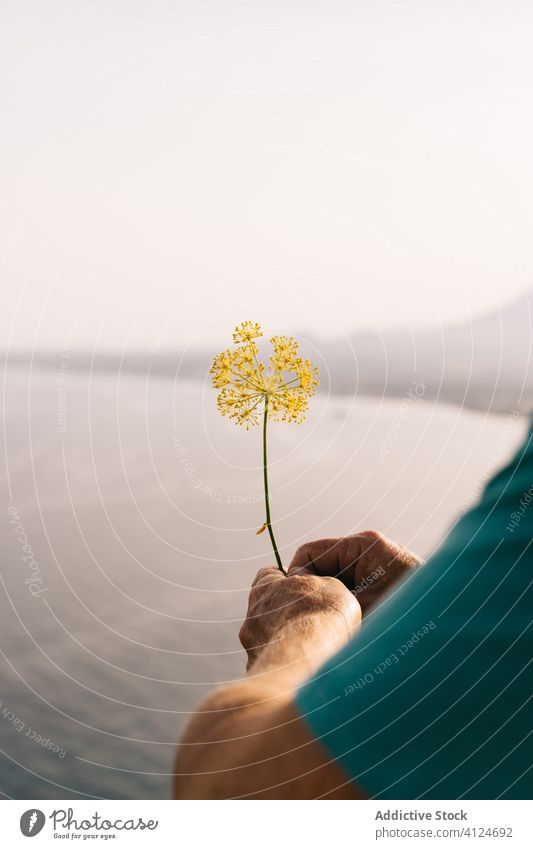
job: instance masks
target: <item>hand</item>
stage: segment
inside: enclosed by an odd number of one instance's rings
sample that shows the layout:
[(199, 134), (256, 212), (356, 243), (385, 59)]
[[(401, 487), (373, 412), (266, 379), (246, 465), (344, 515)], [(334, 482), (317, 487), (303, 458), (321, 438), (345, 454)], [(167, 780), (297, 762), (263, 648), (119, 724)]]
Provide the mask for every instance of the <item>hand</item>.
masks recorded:
[(299, 547), (291, 563), (288, 571), (290, 576), (301, 575), (329, 576), (339, 579), (356, 597), (364, 614), (384, 596), (399, 579), (411, 573), (422, 564), (422, 560), (399, 544), (393, 542), (377, 532), (370, 530), (339, 539), (326, 539), (307, 543)]
[(304, 575), (295, 574), (285, 577), (275, 566), (260, 569), (252, 585), (246, 618), (240, 630), (240, 640), (248, 655), (247, 670), (251, 667), (266, 648), (277, 648), (277, 663), (289, 662), (295, 654), (302, 654), (295, 642), (300, 644), (315, 640), (322, 643), (321, 651), (329, 647), (331, 654), (341, 644), (347, 641), (358, 627), (361, 620), (361, 608), (355, 597), (342, 582), (333, 577), (319, 577), (311, 572)]

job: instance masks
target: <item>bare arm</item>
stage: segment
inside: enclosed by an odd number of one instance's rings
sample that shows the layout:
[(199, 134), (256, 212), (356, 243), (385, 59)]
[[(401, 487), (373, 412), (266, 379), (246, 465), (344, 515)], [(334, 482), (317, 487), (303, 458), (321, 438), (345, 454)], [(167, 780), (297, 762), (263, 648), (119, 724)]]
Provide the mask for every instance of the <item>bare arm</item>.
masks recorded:
[[(335, 577), (331, 559), (338, 563), (340, 541), (324, 541), (299, 548), (287, 579), (274, 567), (260, 570), (252, 586), (247, 616), (239, 635), (248, 655), (247, 678), (214, 693), (198, 709), (182, 737), (176, 760), (174, 796), (178, 798), (364, 798), (364, 792), (355, 786), (310, 733), (293, 705), (294, 692), (328, 657), (340, 649), (359, 627), (366, 599), (356, 600), (362, 589), (348, 589), (348, 561), (356, 572), (351, 556), (356, 551), (360, 564), (378, 540), (381, 547), (381, 565), (386, 571), (386, 562), (395, 563), (388, 586), (397, 576), (397, 553), (383, 545), (378, 534), (364, 540), (359, 535), (345, 539), (356, 541), (342, 552), (343, 581)], [(325, 578), (313, 564), (313, 550), (322, 572), (329, 573)], [(371, 590), (373, 600), (377, 592), (375, 585)], [(370, 559), (363, 570), (374, 563)]]

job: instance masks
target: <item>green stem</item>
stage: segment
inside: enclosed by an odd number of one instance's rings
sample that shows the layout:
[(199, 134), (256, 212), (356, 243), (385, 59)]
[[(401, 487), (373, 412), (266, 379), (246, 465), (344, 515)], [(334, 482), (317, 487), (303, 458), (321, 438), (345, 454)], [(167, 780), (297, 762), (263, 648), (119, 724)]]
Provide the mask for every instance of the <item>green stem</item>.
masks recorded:
[(269, 493), (267, 465), (267, 441), (266, 436), (267, 432), (268, 404), (268, 399), (265, 399), (265, 405), (263, 427), (263, 468), (265, 496), (266, 514), (266, 523), (278, 568), (285, 575), (287, 574), (283, 566), (278, 550), (272, 527), (270, 510)]

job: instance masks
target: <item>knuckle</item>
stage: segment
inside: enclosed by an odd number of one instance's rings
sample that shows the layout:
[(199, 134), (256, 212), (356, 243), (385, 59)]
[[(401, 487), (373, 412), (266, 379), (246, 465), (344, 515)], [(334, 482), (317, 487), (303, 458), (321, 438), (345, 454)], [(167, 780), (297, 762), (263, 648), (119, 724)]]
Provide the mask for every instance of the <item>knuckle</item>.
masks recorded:
[(252, 587), (254, 587), (258, 584), (264, 581), (268, 578), (272, 578), (274, 574), (274, 567), (261, 567), (258, 571), (252, 583)]
[(250, 590), (249, 595), (249, 606), (253, 605), (257, 600), (264, 592), (264, 586), (258, 584), (254, 584)]
[(308, 589), (312, 587), (317, 579), (315, 575), (301, 574), (294, 574), (289, 576), (288, 577), (286, 582), (286, 589), (290, 594), (294, 593), (299, 594), (304, 592)]
[(320, 578), (320, 583), (321, 581), (322, 586), (326, 586), (332, 588), (336, 588), (340, 583), (337, 577), (331, 576), (325, 576)]
[(369, 530), (362, 531), (359, 536), (368, 540), (375, 543), (382, 543), (386, 540), (382, 533), (374, 529), (367, 529)]
[(299, 560), (304, 561), (312, 549), (312, 543), (302, 543), (297, 549), (295, 555), (295, 559)]

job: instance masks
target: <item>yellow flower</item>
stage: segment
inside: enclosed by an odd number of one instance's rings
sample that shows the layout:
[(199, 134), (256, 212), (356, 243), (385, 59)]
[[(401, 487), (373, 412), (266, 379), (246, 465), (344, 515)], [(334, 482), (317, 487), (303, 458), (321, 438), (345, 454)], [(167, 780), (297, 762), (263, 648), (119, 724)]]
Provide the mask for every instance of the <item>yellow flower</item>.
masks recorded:
[(273, 531), (270, 510), (267, 464), (267, 419), (301, 423), (307, 411), (310, 397), (314, 394), (319, 383), (318, 370), (309, 360), (298, 357), (298, 344), (293, 337), (275, 336), (270, 340), (273, 347), (268, 366), (259, 361), (259, 348), (255, 340), (263, 335), (259, 324), (245, 321), (235, 329), (233, 337), (236, 348), (226, 350), (215, 356), (210, 370), (213, 387), (220, 390), (217, 399), (217, 404), (221, 414), (248, 428), (263, 422), (263, 458), (266, 520), (256, 533), (260, 534), (268, 530), (278, 568), (286, 575)]
[(268, 368), (258, 360), (259, 349), (255, 340), (263, 335), (260, 324), (246, 321), (235, 329), (233, 336), (236, 347), (222, 352), (214, 358), (211, 370), (213, 387), (220, 390), (217, 401), (220, 412), (247, 428), (259, 424), (263, 413), (267, 412), (271, 419), (299, 423), (304, 419), (310, 396), (314, 394), (319, 383), (318, 370), (311, 362), (298, 356), (298, 344), (294, 338), (285, 336), (273, 336), (271, 340), (273, 351)]
[(274, 355), (270, 358), (271, 362), (275, 369), (280, 371), (289, 370), (293, 370), (297, 363), (298, 343), (291, 337), (279, 336), (275, 336), (270, 339), (274, 349)]
[(263, 335), (260, 325), (257, 323), (253, 323), (249, 321), (245, 321), (235, 329), (233, 336), (235, 344), (242, 343), (248, 343), (252, 340)]
[(297, 362), (297, 371), (300, 381), (301, 387), (307, 390), (311, 393), (314, 393), (316, 387), (319, 383), (318, 368), (312, 364), (310, 360), (306, 359), (299, 359)]

